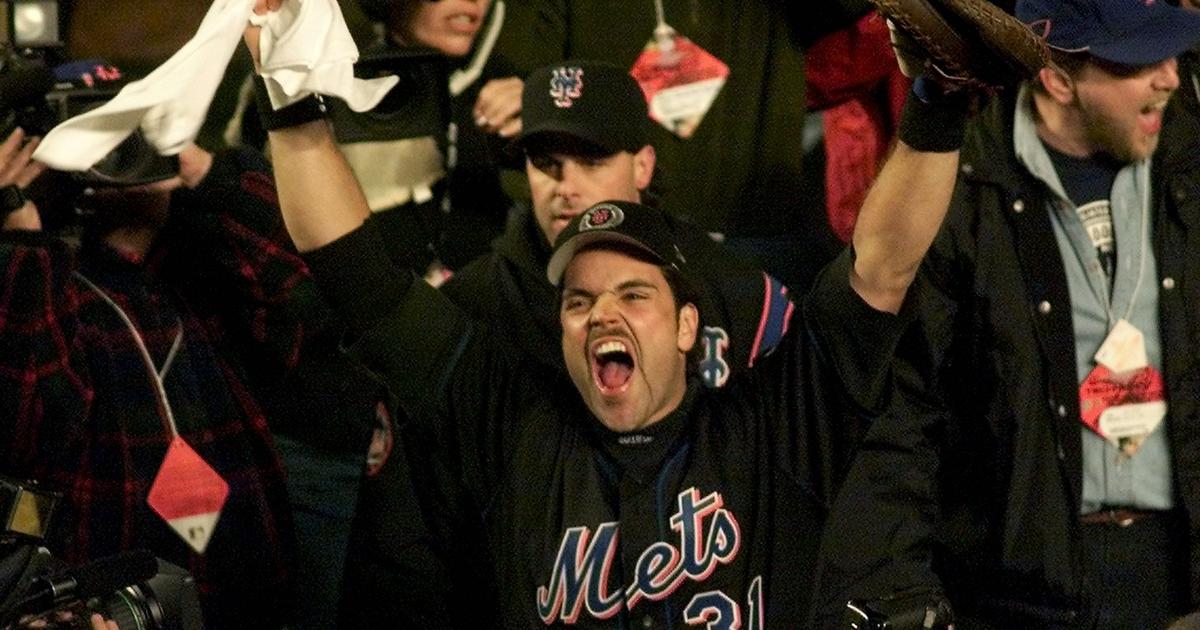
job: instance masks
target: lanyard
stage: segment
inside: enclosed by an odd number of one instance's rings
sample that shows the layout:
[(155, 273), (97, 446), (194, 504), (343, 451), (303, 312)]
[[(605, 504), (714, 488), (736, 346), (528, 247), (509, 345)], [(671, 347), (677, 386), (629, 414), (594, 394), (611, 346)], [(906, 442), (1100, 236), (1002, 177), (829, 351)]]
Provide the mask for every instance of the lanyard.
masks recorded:
[[(1052, 213), (1059, 226), (1068, 234), (1068, 244), (1088, 276), (1088, 287), (1104, 309), (1108, 330), (1112, 330), (1119, 320), (1128, 321), (1144, 283), (1148, 252), (1150, 246), (1149, 219), (1151, 198), (1150, 187), (1150, 165), (1142, 169), (1140, 181), (1140, 216), (1138, 269), (1134, 287), (1119, 319), (1113, 307), (1117, 285), (1114, 277), (1110, 289), (1110, 279), (1101, 265), (1089, 263), (1089, 259), (1096, 256), (1096, 249), (1090, 241), (1086, 248), (1069, 236), (1072, 229), (1064, 216), (1069, 215), (1078, 216), (1077, 209), (1065, 196), (1052, 205), (1058, 210)], [(1110, 213), (1113, 233), (1117, 231), (1118, 222), (1110, 202)], [(1113, 276), (1119, 275), (1121, 266), (1118, 261)], [(1118, 256), (1122, 250), (1121, 243), (1117, 242)], [(1085, 229), (1082, 236), (1087, 239), (1087, 234)]]
[(166, 419), (173, 437), (179, 437), (177, 426), (167, 396), (163, 382), (180, 348), (183, 336), (183, 329), (182, 322), (177, 319), (179, 328), (161, 370), (156, 368), (142, 337), (128, 316), (112, 298), (90, 280), (77, 271), (73, 274), (113, 308), (130, 332), (138, 348), (153, 383), (163, 415)]
[(667, 26), (665, 19), (665, 13), (662, 0), (653, 0), (654, 2), (656, 14), (656, 31)]
[(653, 0), (656, 17), (656, 25), (653, 35), (661, 50), (668, 51), (674, 49), (674, 40), (675, 30), (666, 23), (663, 4), (663, 0)]
[[(1147, 254), (1146, 249), (1152, 246), (1149, 242), (1149, 206), (1151, 201), (1150, 196), (1150, 165), (1143, 169), (1142, 186), (1142, 201), (1140, 210), (1139, 255), (1137, 278), (1124, 312), (1120, 319), (1128, 321), (1143, 285)], [(1110, 331), (1117, 322), (1112, 305), (1112, 295), (1100, 300), (1105, 309)], [(1107, 285), (1108, 279), (1104, 275), (1104, 271), (1097, 267), (1094, 271), (1102, 276), (1103, 284)], [(1118, 265), (1114, 273), (1120, 270)], [(1118, 243), (1118, 253), (1120, 248)]]

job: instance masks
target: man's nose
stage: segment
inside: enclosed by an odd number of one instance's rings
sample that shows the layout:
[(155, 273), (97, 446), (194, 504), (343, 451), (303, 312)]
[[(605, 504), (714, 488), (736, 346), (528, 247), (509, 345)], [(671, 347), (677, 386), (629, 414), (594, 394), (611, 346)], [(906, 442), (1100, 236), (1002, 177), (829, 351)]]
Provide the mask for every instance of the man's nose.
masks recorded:
[(580, 190), (580, 184), (584, 177), (582, 170), (578, 165), (573, 162), (568, 160), (563, 162), (560, 169), (557, 185), (558, 192), (561, 196), (568, 197), (578, 194)]
[(614, 294), (607, 292), (600, 295), (593, 304), (589, 318), (589, 325), (594, 327), (608, 325), (619, 320), (619, 315), (618, 302)]
[(1170, 58), (1159, 63), (1155, 71), (1153, 84), (1156, 89), (1166, 91), (1173, 91), (1179, 88), (1180, 84), (1180, 80), (1178, 72), (1178, 62), (1176, 58)]

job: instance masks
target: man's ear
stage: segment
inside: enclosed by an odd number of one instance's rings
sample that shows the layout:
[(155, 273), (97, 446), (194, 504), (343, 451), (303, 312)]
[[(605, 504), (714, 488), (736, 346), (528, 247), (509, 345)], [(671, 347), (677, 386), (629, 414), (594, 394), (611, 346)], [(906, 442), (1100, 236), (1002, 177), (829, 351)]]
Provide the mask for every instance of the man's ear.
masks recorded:
[(1049, 65), (1039, 71), (1037, 78), (1049, 96), (1061, 105), (1065, 106), (1073, 103), (1075, 99), (1075, 81), (1063, 70)]
[(636, 186), (639, 191), (643, 191), (648, 187), (651, 182), (656, 162), (656, 153), (652, 145), (646, 145), (634, 154), (634, 177)]
[(677, 344), (679, 351), (685, 354), (692, 349), (696, 341), (698, 330), (698, 311), (695, 305), (688, 303), (680, 308), (678, 316), (677, 337)]

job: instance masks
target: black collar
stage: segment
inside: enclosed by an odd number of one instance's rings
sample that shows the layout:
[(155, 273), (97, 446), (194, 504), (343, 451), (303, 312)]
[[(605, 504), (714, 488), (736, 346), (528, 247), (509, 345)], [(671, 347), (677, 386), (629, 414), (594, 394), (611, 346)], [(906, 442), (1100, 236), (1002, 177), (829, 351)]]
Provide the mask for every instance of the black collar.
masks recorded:
[(654, 479), (666, 459), (676, 452), (688, 434), (691, 412), (700, 388), (697, 380), (689, 378), (684, 397), (678, 407), (659, 421), (641, 430), (629, 432), (614, 432), (605, 427), (597, 420), (592, 420), (596, 435), (604, 452), (613, 460), (623, 475), (631, 475), (640, 482), (647, 483)]

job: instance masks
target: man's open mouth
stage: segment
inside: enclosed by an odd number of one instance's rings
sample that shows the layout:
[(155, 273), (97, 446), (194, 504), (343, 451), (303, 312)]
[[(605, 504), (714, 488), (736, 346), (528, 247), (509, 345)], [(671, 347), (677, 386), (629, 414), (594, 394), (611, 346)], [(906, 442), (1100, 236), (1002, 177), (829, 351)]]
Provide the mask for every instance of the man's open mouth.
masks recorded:
[(609, 395), (620, 393), (629, 384), (635, 365), (634, 359), (625, 341), (611, 340), (598, 343), (593, 349), (591, 353), (593, 375), (597, 386), (602, 394)]
[(1156, 134), (1160, 132), (1162, 127), (1163, 112), (1167, 103), (1166, 99), (1146, 106), (1139, 112), (1138, 123), (1140, 128), (1143, 133), (1151, 134)]

